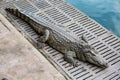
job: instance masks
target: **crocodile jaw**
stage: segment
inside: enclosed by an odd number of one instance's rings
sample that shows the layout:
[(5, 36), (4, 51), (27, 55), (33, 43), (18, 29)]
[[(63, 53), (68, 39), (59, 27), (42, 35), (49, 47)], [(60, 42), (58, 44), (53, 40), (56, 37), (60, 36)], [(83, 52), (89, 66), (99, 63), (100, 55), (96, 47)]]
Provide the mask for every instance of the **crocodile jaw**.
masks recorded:
[(92, 50), (89, 52), (84, 54), (85, 60), (88, 62), (103, 68), (107, 68), (108, 66), (108, 64), (101, 58), (99, 54), (97, 54), (93, 51)]

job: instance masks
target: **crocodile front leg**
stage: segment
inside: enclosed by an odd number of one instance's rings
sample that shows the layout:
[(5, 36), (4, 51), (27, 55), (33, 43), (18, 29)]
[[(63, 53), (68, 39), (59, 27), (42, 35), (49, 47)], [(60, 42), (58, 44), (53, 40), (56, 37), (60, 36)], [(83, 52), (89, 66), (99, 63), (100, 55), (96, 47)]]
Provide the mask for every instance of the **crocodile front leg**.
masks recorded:
[(40, 36), (37, 43), (37, 47), (40, 49), (42, 49), (45, 45), (45, 43), (48, 39), (50, 34), (49, 30), (46, 29), (42, 36)]
[(69, 52), (65, 53), (64, 58), (67, 62), (71, 63), (74, 67), (78, 66), (77, 62), (74, 58), (76, 55), (76, 53), (72, 51), (67, 51)]

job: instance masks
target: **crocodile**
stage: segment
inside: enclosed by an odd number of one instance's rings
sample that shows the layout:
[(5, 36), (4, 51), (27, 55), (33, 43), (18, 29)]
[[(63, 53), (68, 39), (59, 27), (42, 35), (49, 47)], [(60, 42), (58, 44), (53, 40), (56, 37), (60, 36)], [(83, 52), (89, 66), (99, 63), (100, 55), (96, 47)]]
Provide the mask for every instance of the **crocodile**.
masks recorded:
[[(79, 60), (84, 62), (87, 62), (102, 68), (107, 68), (108, 66), (107, 62), (101, 58), (96, 49), (90, 45), (89, 44), (87, 38), (83, 35), (82, 34), (81, 39), (78, 40), (68, 33), (67, 33), (63, 27), (60, 26), (62, 25), (54, 25), (49, 23), (51, 22), (46, 21), (35, 14), (34, 14), (30, 12), (29, 13), (22, 9), (14, 8), (6, 8), (5, 10), (10, 13), (22, 19), (29, 24), (30, 24), (33, 29), (35, 29), (35, 31), (39, 33), (40, 37), (39, 36), (38, 42), (37, 44), (39, 49), (40, 49), (44, 48), (45, 44), (47, 44), (59, 52), (64, 54), (64, 57), (65, 61), (66, 61), (75, 67), (79, 66), (78, 65), (78, 61)], [(77, 60), (75, 59), (79, 59)]]

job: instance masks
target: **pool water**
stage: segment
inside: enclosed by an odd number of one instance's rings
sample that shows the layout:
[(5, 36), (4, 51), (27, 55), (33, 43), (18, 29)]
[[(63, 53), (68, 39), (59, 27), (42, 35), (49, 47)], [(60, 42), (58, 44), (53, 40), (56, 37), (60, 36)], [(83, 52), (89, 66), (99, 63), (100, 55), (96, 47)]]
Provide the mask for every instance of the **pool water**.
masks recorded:
[(69, 3), (78, 9), (83, 12), (87, 15), (95, 20), (110, 31), (117, 35), (119, 38), (120, 36), (120, 0), (67, 0), (65, 1)]

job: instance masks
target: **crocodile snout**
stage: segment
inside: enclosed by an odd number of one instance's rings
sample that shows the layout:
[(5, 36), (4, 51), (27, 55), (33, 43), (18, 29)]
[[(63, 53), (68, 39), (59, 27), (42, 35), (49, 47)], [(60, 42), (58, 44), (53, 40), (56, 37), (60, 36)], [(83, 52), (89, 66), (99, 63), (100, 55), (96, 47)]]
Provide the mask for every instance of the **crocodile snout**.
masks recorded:
[(107, 68), (108, 66), (107, 62), (98, 54), (97, 54), (93, 51), (89, 51), (91, 52), (85, 53), (85, 55), (86, 61), (93, 64), (98, 66), (102, 68)]

